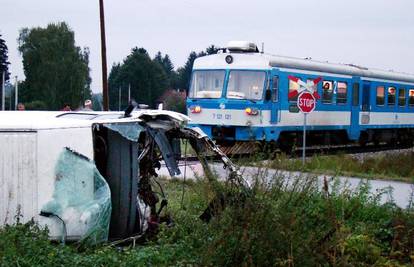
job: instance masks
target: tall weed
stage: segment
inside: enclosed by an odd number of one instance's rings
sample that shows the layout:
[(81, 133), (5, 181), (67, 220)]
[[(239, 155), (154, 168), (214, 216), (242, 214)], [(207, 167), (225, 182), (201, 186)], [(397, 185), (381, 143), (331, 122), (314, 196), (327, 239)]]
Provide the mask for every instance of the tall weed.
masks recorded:
[[(403, 210), (397, 207), (391, 202), (384, 204), (380, 202), (382, 194), (389, 194), (389, 188), (375, 194), (370, 193), (370, 186), (368, 182), (364, 182), (356, 189), (345, 188), (334, 179), (326, 180), (322, 188), (313, 176), (287, 177), (277, 172), (271, 180), (258, 173), (249, 188), (239, 188), (226, 183), (211, 184), (204, 181), (186, 181), (183, 188), (183, 182), (176, 180), (160, 180), (170, 200), (169, 208), (165, 211), (172, 215), (175, 221), (175, 227), (161, 227), (158, 239), (138, 247), (125, 247), (117, 248), (109, 246), (96, 247), (81, 251), (74, 245), (63, 246), (51, 243), (47, 239), (47, 230), (41, 229), (33, 222), (4, 227), (0, 231), (0, 266), (182, 266), (413, 266), (412, 257), (414, 253), (414, 216), (411, 210)], [(218, 210), (208, 224), (198, 218), (208, 204), (214, 202), (217, 196), (222, 196), (225, 204), (217, 206)], [(184, 187), (185, 193), (182, 199), (182, 192)]]

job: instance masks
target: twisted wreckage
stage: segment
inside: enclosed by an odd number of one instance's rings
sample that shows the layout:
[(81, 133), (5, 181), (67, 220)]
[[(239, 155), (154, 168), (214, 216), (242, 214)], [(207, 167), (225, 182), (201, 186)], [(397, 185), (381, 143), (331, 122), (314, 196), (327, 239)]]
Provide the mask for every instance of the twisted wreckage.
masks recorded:
[(187, 116), (174, 112), (159, 110), (129, 110), (124, 113), (113, 112), (0, 112), (0, 142), (1, 146), (0, 159), (0, 225), (13, 223), (17, 216), (21, 223), (33, 219), (41, 225), (48, 227), (51, 239), (74, 240), (87, 240), (93, 244), (109, 240), (119, 240), (135, 235), (143, 234), (160, 224), (160, 212), (167, 202), (160, 201), (152, 189), (150, 179), (157, 175), (156, 170), (164, 162), (171, 176), (181, 174), (178, 166), (180, 142), (187, 140), (194, 150), (202, 164), (206, 174), (210, 174), (206, 156), (213, 154), (221, 160), (230, 173), (229, 179), (240, 179), (235, 166), (199, 128), (186, 128)]

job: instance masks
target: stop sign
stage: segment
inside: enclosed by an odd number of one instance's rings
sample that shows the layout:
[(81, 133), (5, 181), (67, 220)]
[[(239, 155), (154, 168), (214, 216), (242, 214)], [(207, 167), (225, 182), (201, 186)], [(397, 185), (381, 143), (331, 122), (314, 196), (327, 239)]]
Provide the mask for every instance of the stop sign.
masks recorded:
[(312, 112), (315, 108), (316, 102), (315, 97), (309, 92), (305, 92), (307, 91), (303, 92), (298, 96), (298, 98), (297, 105), (301, 112), (304, 113), (308, 113)]

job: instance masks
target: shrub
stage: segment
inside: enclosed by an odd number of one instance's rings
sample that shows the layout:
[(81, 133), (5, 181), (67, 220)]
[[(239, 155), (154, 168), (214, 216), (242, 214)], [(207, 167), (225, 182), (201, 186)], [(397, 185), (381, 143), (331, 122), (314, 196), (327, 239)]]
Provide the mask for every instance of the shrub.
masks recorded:
[[(386, 190), (373, 194), (369, 193), (369, 182), (363, 182), (355, 191), (339, 186), (335, 179), (331, 182), (326, 181), (322, 190), (314, 177), (285, 177), (277, 173), (272, 179), (265, 179), (259, 174), (249, 189), (227, 183), (212, 184), (204, 181), (196, 181), (160, 180), (165, 187), (170, 200), (169, 208), (165, 211), (172, 214), (175, 221), (175, 227), (162, 227), (157, 239), (135, 248), (105, 246), (79, 250), (75, 244), (64, 246), (52, 244), (47, 239), (47, 230), (41, 229), (33, 222), (11, 226), (7, 226), (0, 230), (0, 266), (74, 266), (217, 266), (411, 266), (414, 253), (414, 216), (412, 211), (399, 209), (392, 202), (384, 204), (380, 203), (381, 195), (390, 193)], [(207, 224), (198, 218), (208, 203), (217, 200), (217, 196), (221, 196), (227, 204)]]

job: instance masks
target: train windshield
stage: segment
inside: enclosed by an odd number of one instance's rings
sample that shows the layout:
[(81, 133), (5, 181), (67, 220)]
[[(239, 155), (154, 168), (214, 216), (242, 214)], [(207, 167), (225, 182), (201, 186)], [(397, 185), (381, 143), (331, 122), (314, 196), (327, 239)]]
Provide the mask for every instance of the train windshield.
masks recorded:
[(189, 95), (190, 98), (220, 98), (222, 94), (225, 76), (225, 70), (207, 70), (205, 71), (194, 71), (193, 73), (191, 85)]
[(234, 70), (229, 72), (230, 73), (227, 91), (227, 98), (238, 99), (243, 99), (258, 100), (262, 99), (264, 85), (265, 85), (266, 74), (262, 71), (250, 71)]

